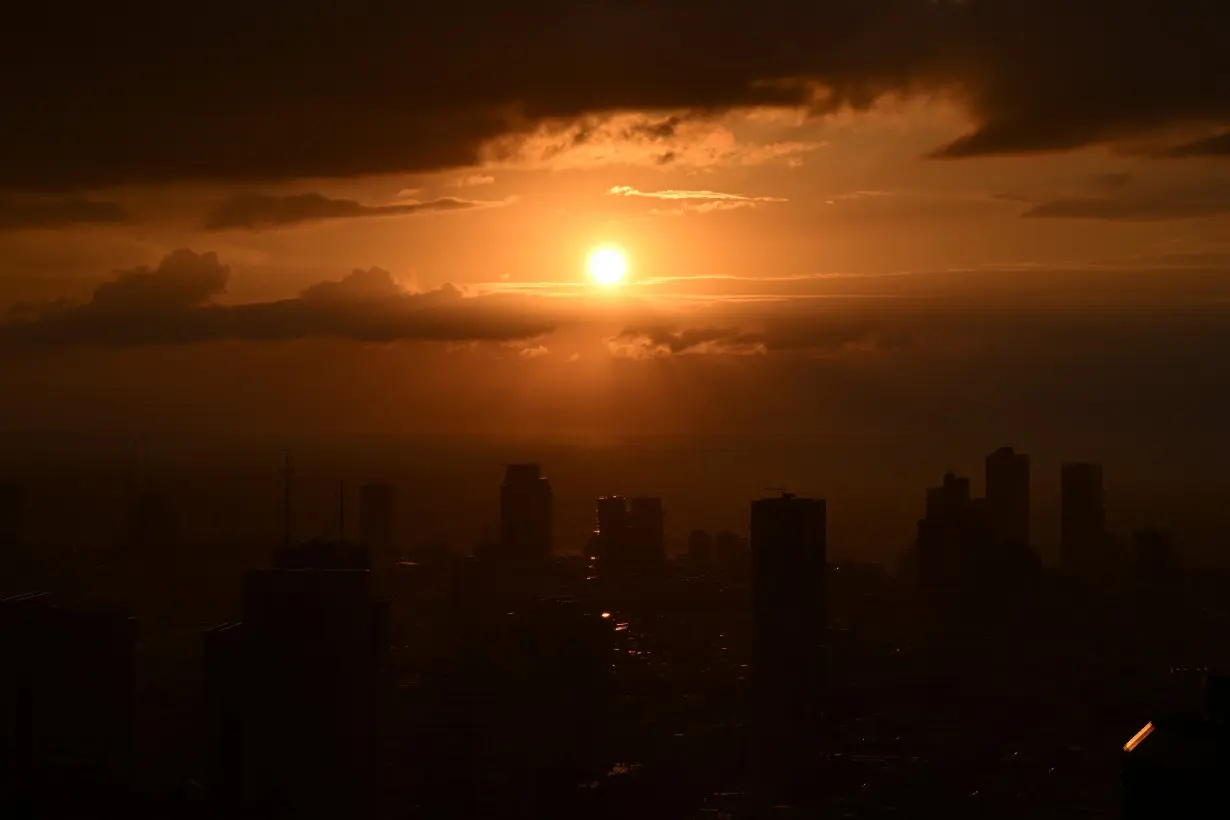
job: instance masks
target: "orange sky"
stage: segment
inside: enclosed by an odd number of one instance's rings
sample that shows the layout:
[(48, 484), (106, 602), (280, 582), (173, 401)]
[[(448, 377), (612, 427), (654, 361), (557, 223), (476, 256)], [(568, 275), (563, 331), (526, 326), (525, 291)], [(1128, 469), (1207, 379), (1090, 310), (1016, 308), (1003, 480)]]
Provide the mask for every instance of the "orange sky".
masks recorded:
[[(528, 4), (518, 25), (543, 25), (522, 63), (498, 62), (507, 44), (481, 25), (457, 62), (439, 67), (441, 88), (414, 84), (403, 107), (378, 57), (399, 44), (363, 22), (333, 65), (353, 86), (311, 64), (295, 75), (246, 39), (218, 78), (187, 60), (212, 54), (211, 24), (236, 37), (222, 10), (176, 48), (148, 42), (150, 63), (180, 70), (178, 87), (138, 62), (110, 64), (97, 81), (144, 76), (150, 85), (106, 85), (115, 98), (73, 98), (48, 66), (20, 100), (37, 140), (11, 128), (0, 139), (27, 161), (0, 180), (0, 303), (13, 309), (0, 331), (0, 373), (15, 388), (0, 421), (9, 428), (338, 426), (370, 431), (709, 430), (855, 425), (892, 430), (946, 420), (962, 406), (1013, 426), (1183, 425), (1174, 407), (1200, 405), (1195, 424), (1212, 423), (1230, 402), (1226, 381), (1200, 363), (1229, 350), (1230, 168), (1220, 155), (1221, 97), (1173, 81), (1180, 70), (1209, 72), (1218, 58), (1199, 42), (1154, 75), (1127, 59), (1150, 38), (1146, 2), (1123, 6), (1120, 33), (1080, 44), (1098, 17), (1055, 7), (1073, 42), (1054, 37), (1052, 52), (1018, 52), (1047, 39), (1018, 3), (927, 4), (902, 1), (819, 4), (848, 38), (812, 47), (765, 17), (686, 18), (634, 5), (570, 11), (556, 32), (547, 4)], [(585, 279), (586, 255), (607, 243), (625, 249), (630, 279), (620, 289), (600, 290)], [(75, 144), (49, 112), (57, 99), (84, 119)], [(1202, 33), (1194, 3), (1172, 8), (1175, 30)], [(746, 44), (727, 64), (708, 61), (703, 45)], [(423, 71), (442, 44), (423, 41), (405, 71)], [(64, 72), (104, 58), (83, 45)], [(599, 61), (576, 41), (609, 56), (623, 43), (626, 64)], [(1116, 83), (1085, 63), (1127, 71)], [(449, 33), (455, 21), (443, 10), (430, 23)], [(935, 50), (902, 46), (913, 30)], [(123, 104), (134, 106), (130, 132), (121, 129)]]

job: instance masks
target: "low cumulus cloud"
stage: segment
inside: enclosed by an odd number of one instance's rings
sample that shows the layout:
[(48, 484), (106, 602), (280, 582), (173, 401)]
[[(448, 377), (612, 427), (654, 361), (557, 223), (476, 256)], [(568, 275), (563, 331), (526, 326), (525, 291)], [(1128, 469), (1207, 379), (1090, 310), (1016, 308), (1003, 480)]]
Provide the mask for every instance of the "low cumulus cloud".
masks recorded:
[(448, 342), (502, 341), (532, 339), (554, 330), (554, 320), (518, 301), (518, 297), (497, 295), (471, 297), (451, 283), (430, 291), (409, 291), (384, 269), (356, 270), (340, 280), (315, 284), (295, 298), (266, 302), (229, 305), (214, 301), (225, 292), (231, 271), (215, 254), (179, 250), (165, 257), (156, 268), (143, 267), (119, 272), (113, 280), (99, 286), (85, 303), (73, 304), (62, 300), (40, 306), (23, 305), (0, 328), (0, 342), (27, 347), (42, 347), (78, 344), (109, 346), (177, 345), (220, 340), (278, 341), (305, 338), (335, 338), (374, 342), (409, 340)]
[(317, 221), (374, 217), (404, 216), (417, 214), (466, 210), (498, 204), (447, 197), (422, 202), (408, 201), (385, 205), (365, 205), (353, 200), (327, 197), (317, 192), (294, 195), (237, 195), (219, 204), (206, 218), (206, 230), (246, 229), (250, 230), (286, 227)]
[(496, 181), (494, 176), (487, 174), (476, 173), (463, 176), (453, 181), (454, 186), (461, 188), (480, 186), (493, 184)]
[(38, 197), (22, 198), (0, 197), (0, 231), (54, 228), (88, 225), (113, 225), (131, 222), (133, 218), (131, 213), (119, 203), (78, 198), (54, 198)]

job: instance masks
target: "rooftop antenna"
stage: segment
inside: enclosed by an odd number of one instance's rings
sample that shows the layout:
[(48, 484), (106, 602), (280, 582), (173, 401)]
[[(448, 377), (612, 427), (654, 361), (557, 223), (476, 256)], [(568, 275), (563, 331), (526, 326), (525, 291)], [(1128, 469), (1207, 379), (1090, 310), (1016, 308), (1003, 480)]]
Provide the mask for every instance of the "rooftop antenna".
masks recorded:
[(289, 449), (284, 451), (284, 457), (282, 473), (283, 485), (283, 539), (285, 548), (289, 548), (291, 544), (291, 489), (292, 461)]
[(781, 497), (788, 497), (792, 494), (787, 490), (789, 489), (783, 487), (769, 487), (764, 489), (764, 491), (778, 494)]

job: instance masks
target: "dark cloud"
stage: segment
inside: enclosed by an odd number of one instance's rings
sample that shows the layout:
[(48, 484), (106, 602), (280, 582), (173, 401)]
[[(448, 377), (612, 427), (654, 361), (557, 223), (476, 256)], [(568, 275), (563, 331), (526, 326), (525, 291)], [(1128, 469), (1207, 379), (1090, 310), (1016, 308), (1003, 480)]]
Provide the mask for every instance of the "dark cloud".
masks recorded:
[(1207, 216), (1230, 212), (1230, 201), (1189, 201), (1124, 199), (1091, 197), (1054, 200), (1034, 206), (1022, 215), (1027, 218), (1068, 218), (1137, 221), (1156, 221)]
[(422, 213), (463, 210), (480, 207), (491, 203), (447, 197), (427, 201), (371, 206), (347, 199), (333, 199), (317, 193), (280, 196), (266, 195), (238, 195), (223, 202), (207, 217), (206, 226), (207, 230), (276, 228), (323, 220), (411, 215)]
[(1217, 157), (1230, 156), (1230, 131), (1224, 133), (1178, 146), (1168, 151), (1166, 155), (1172, 157), (1198, 157), (1202, 156)]
[(1230, 212), (1230, 182), (1210, 175), (1198, 183), (1181, 184), (1140, 181), (1128, 174), (1108, 174), (1095, 179), (1092, 187), (1094, 194), (1062, 197), (1035, 203), (1022, 215), (1027, 218), (1066, 218), (1135, 221), (1155, 221), (1213, 216)]
[[(0, 30), (0, 93), (7, 105), (0, 127), (0, 185), (51, 188), (176, 179), (249, 180), (433, 170), (473, 164), (487, 139), (528, 131), (549, 120), (625, 110), (708, 114), (739, 106), (780, 104), (864, 108), (885, 94), (950, 90), (963, 98), (975, 122), (972, 132), (936, 152), (945, 157), (1058, 150), (1135, 135), (1176, 123), (1230, 123), (1230, 51), (1224, 47), (1224, 3), (1220, 0), (732, 0), (715, 9), (677, 0), (658, 2), (533, 0), (473, 5), (224, 0), (189, 5), (133, 0), (120, 15), (104, 5), (79, 4), (69, 15), (57, 4), (27, 5)], [(1220, 140), (1182, 148), (1179, 153), (1219, 153)], [(652, 128), (666, 135), (677, 128), (665, 118)]]
[(814, 307), (800, 315), (791, 315), (779, 305), (744, 306), (738, 309), (742, 319), (759, 329), (748, 329), (748, 325), (678, 327), (663, 325), (650, 325), (625, 328), (610, 340), (609, 349), (616, 355), (634, 358), (653, 358), (671, 355), (764, 355), (772, 353), (801, 353), (823, 356), (863, 351), (883, 351), (902, 348), (910, 343), (910, 331), (903, 327), (895, 327), (894, 311), (886, 311), (880, 316), (868, 315), (862, 311), (854, 317), (840, 315), (833, 311)]
[(529, 339), (551, 331), (556, 325), (543, 313), (525, 309), (520, 297), (501, 295), (469, 297), (452, 284), (427, 292), (411, 292), (401, 287), (388, 272), (378, 268), (354, 271), (340, 281), (319, 283), (307, 289), (297, 298), (271, 302), (225, 305), (211, 300), (225, 291), (230, 269), (219, 263), (216, 254), (179, 250), (166, 257), (156, 269), (142, 268), (120, 272), (115, 279), (98, 287), (88, 302), (75, 305), (60, 301), (39, 307), (23, 306), (12, 314), (8, 323), (0, 325), (0, 342), (27, 348), (78, 344), (102, 346), (176, 345), (221, 340), (270, 341), (321, 337), (380, 342), (403, 340), (442, 341), (505, 341)]
[(10, 230), (54, 228), (78, 225), (98, 225), (121, 224), (131, 221), (132, 215), (119, 203), (78, 198), (62, 199), (36, 198), (0, 198), (0, 230)]
[(213, 297), (225, 292), (230, 273), (230, 267), (220, 264), (216, 252), (197, 254), (183, 248), (166, 256), (156, 268), (141, 267), (118, 272), (116, 279), (98, 286), (86, 308), (96, 313), (119, 314), (134, 314), (182, 311), (203, 305)]

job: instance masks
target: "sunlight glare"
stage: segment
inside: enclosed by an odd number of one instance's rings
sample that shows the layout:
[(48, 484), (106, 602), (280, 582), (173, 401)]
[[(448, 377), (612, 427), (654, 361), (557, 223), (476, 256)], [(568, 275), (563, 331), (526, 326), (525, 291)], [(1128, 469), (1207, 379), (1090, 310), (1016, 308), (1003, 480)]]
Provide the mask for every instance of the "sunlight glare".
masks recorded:
[(589, 276), (596, 284), (609, 287), (621, 284), (626, 276), (627, 262), (623, 253), (618, 249), (611, 247), (606, 247), (595, 250), (589, 257), (587, 265)]

